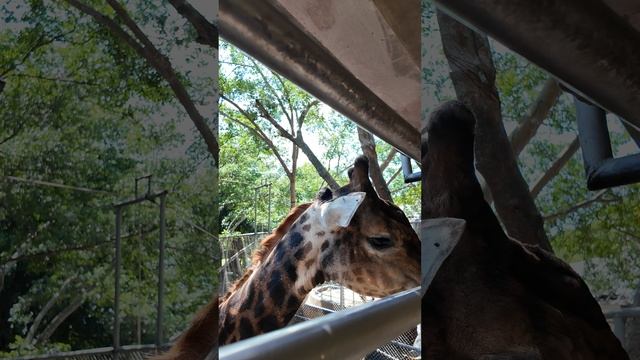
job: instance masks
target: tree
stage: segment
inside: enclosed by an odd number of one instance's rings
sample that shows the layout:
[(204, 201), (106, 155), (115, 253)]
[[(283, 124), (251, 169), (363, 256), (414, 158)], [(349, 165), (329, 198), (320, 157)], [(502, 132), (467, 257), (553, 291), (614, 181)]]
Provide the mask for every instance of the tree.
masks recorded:
[[(255, 229), (269, 231), (269, 224), (274, 225), (288, 212), (291, 205), (299, 202), (312, 200), (323, 185), (335, 188), (347, 181), (347, 171), (355, 157), (364, 152), (369, 156), (373, 168), (380, 168), (380, 175), (370, 174), (376, 182), (376, 189), (384, 196), (388, 192), (387, 196), (414, 218), (419, 210), (418, 198), (419, 188), (418, 184), (404, 184), (400, 175), (400, 161), (394, 148), (359, 129), (350, 121), (316, 100), (284, 78), (268, 69), (230, 45), (223, 42), (221, 46), (221, 128), (221, 196), (223, 203), (221, 211), (223, 232), (251, 232)], [(262, 188), (256, 201), (254, 191), (265, 183), (271, 184), (271, 206), (269, 208), (267, 188)]]
[[(311, 96), (277, 74), (231, 47), (226, 46), (230, 54), (230, 61), (233, 66), (229, 74), (221, 73), (221, 106), (221, 115), (251, 132), (257, 139), (265, 144), (276, 158), (289, 179), (290, 207), (297, 205), (296, 186), (296, 177), (300, 150), (304, 154), (330, 187), (336, 189), (338, 184), (303, 138), (303, 126), (308, 123), (318, 122), (319, 116), (318, 108), (319, 102)], [(272, 138), (276, 134), (289, 142), (291, 149), (286, 160), (281, 144), (276, 143)]]
[[(200, 133), (206, 144), (209, 152), (217, 164), (219, 159), (219, 145), (213, 132), (191, 98), (167, 56), (160, 52), (126, 10), (117, 0), (107, 0), (108, 4), (116, 14), (119, 20), (133, 36), (126, 31), (114, 20), (90, 6), (78, 0), (66, 0), (69, 4), (85, 14), (91, 17), (99, 24), (107, 28), (113, 36), (129, 46), (140, 56), (146, 60), (167, 82)], [(173, 1), (172, 4), (180, 9), (182, 14), (190, 21), (194, 21), (200, 35), (199, 40), (217, 49), (217, 44), (214, 39), (217, 32), (214, 26), (206, 21), (202, 15), (184, 1)]]
[[(110, 311), (113, 304), (113, 212), (110, 204), (133, 196), (133, 178), (152, 172), (155, 188), (168, 189), (166, 299), (165, 332), (172, 335), (183, 329), (197, 307), (208, 301), (216, 286), (215, 267), (210, 265), (217, 255), (217, 165), (208, 143), (191, 118), (183, 102), (156, 69), (128, 45), (97, 22), (60, 3), (34, 1), (20, 6), (4, 6), (0, 36), (0, 72), (6, 83), (0, 98), (0, 286), (0, 352), (9, 351), (11, 355), (62, 349), (109, 346), (112, 317)], [(122, 333), (123, 343), (153, 341), (155, 307), (152, 299), (156, 297), (155, 273), (157, 265), (157, 207), (145, 204), (125, 211), (123, 264)], [(208, 109), (207, 127), (215, 125), (212, 97), (215, 93), (213, 73), (216, 53), (210, 38), (205, 46), (196, 45), (198, 32), (170, 8), (142, 1), (133, 3), (126, 13), (141, 29), (158, 34), (152, 41), (157, 50), (171, 55), (180, 49), (186, 57), (172, 60), (173, 71), (199, 112)], [(113, 6), (98, 8), (112, 15), (119, 4), (112, 1)], [(172, 2), (179, 6), (191, 6), (182, 0)]]

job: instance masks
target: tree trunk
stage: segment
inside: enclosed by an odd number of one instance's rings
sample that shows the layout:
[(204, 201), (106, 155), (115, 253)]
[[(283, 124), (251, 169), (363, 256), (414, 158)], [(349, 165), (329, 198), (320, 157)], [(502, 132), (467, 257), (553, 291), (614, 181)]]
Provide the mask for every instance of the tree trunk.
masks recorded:
[(547, 184), (554, 178), (558, 175), (561, 170), (568, 162), (571, 159), (578, 149), (580, 145), (579, 144), (578, 136), (576, 135), (571, 143), (561, 152), (559, 157), (554, 161), (546, 172), (536, 180), (530, 191), (532, 197), (536, 198), (544, 187)]
[(196, 41), (201, 44), (210, 46), (215, 49), (218, 49), (218, 42), (219, 40), (218, 31), (215, 25), (209, 21), (186, 0), (168, 0), (180, 15), (181, 14), (187, 21), (189, 21), (196, 31), (198, 35)]
[(534, 136), (560, 95), (561, 90), (557, 82), (554, 78), (548, 78), (536, 100), (530, 108), (527, 115), (514, 130), (509, 137), (514, 155), (517, 158), (522, 151)]
[(309, 147), (304, 141), (300, 135), (296, 138), (296, 142), (298, 146), (309, 160), (316, 170), (320, 176), (327, 184), (331, 189), (335, 190), (340, 187), (336, 181)]
[(362, 150), (369, 160), (369, 174), (372, 180), (374, 187), (380, 198), (388, 201), (393, 202), (391, 194), (384, 178), (379, 164), (375, 147), (375, 140), (372, 134), (365, 130), (357, 126), (358, 136)]
[[(301, 126), (304, 119), (304, 114), (300, 114), (298, 130), (296, 135), (290, 133), (277, 122), (266, 109), (260, 100), (256, 99), (255, 104), (262, 117), (271, 123), (278, 131), (280, 135), (290, 141), (302, 151), (314, 167), (318, 173), (328, 185), (331, 189), (335, 190), (340, 187), (335, 180), (317, 157), (303, 139), (301, 131)], [(305, 112), (310, 108), (306, 108)]]
[(380, 163), (380, 168), (381, 172), (384, 172), (391, 162), (397, 153), (397, 150), (394, 148), (392, 148), (385, 159), (381, 165)]
[(296, 177), (295, 173), (291, 173), (293, 174), (288, 175), (289, 183), (290, 207), (290, 208), (294, 208), (295, 207), (297, 203), (296, 182)]
[(82, 293), (76, 297), (59, 313), (54, 317), (36, 341), (35, 345), (38, 346), (47, 343), (49, 339), (61, 324), (83, 304), (86, 298), (86, 293)]
[(528, 186), (520, 172), (502, 121), (501, 106), (495, 83), (495, 70), (487, 37), (478, 34), (442, 12), (438, 11), (438, 20), (445, 54), (450, 65), (452, 81), (458, 98), (469, 107), (477, 119), (475, 152), (477, 169), (485, 178), (495, 202), (495, 208), (508, 234), (521, 242), (538, 245), (547, 250), (551, 251), (550, 243), (544, 231), (543, 220), (529, 192)]
[(33, 345), (33, 341), (36, 333), (39, 328), (42, 321), (46, 315), (64, 293), (65, 290), (69, 284), (77, 278), (77, 276), (73, 275), (65, 281), (54, 295), (49, 299), (45, 305), (38, 314), (30, 328), (26, 337), (25, 342)]

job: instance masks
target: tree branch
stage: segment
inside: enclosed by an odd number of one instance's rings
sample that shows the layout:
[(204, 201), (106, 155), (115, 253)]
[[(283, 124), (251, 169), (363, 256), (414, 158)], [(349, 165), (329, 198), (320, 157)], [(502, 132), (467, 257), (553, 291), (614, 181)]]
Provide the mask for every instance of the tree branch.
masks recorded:
[(543, 88), (529, 110), (527, 115), (513, 131), (509, 136), (509, 138), (513, 152), (516, 158), (535, 135), (539, 127), (548, 115), (551, 109), (556, 102), (561, 93), (561, 90), (557, 82), (554, 78), (550, 78), (545, 81)]
[(77, 85), (90, 86), (98, 86), (98, 84), (85, 81), (82, 81), (71, 79), (58, 78), (27, 74), (22, 73), (12, 74), (7, 77), (17, 77), (30, 78), (54, 82), (68, 83)]
[(221, 114), (233, 122), (246, 128), (265, 143), (270, 149), (281, 165), (288, 177), (291, 175), (291, 171), (281, 155), (277, 147), (267, 135), (262, 130), (249, 113), (233, 100), (222, 94), (220, 94), (220, 98), (233, 106), (245, 118), (253, 125), (250, 126), (224, 112), (220, 111)]
[(12, 63), (8, 68), (0, 72), (0, 78), (5, 76), (10, 72), (14, 70), (19, 66), (27, 61), (33, 52), (42, 47), (49, 45), (58, 40), (72, 33), (76, 30), (74, 26), (74, 28), (67, 32), (62, 33), (54, 36), (47, 40), (45, 34), (41, 34), (36, 41), (34, 45), (30, 47), (24, 55), (16, 63)]
[(298, 133), (296, 137), (289, 133), (270, 115), (266, 109), (257, 98), (255, 101), (256, 106), (261, 114), (261, 116), (271, 123), (279, 131), (280, 135), (291, 141), (300, 148), (319, 174), (331, 189), (337, 189), (340, 187), (335, 180), (322, 164), (320, 161), (303, 139), (302, 133)]
[(387, 182), (387, 186), (391, 186), (390, 185), (401, 172), (402, 168), (401, 167), (397, 169), (389, 179)]
[(392, 147), (387, 155), (387, 156), (383, 162), (380, 166), (381, 171), (384, 172), (391, 162), (397, 153), (397, 149), (393, 148)]
[[(254, 68), (258, 73), (261, 77), (264, 84), (271, 92), (276, 99), (283, 113), (290, 123), (292, 134), (294, 130), (293, 125), (293, 112), (289, 113), (287, 111), (282, 100), (265, 75), (261, 69), (259, 65), (253, 58), (249, 57), (249, 59), (252, 63)], [(291, 100), (288, 99), (289, 105)]]
[(544, 217), (545, 221), (552, 221), (565, 216), (573, 212), (582, 208), (587, 207), (597, 202), (615, 202), (618, 200), (606, 200), (601, 198), (607, 193), (608, 189), (604, 189), (595, 194), (592, 198), (586, 200), (569, 207), (558, 212), (553, 214), (547, 215)]
[(77, 295), (64, 309), (53, 318), (42, 333), (35, 342), (35, 345), (38, 346), (47, 343), (49, 339), (61, 324), (83, 304), (86, 299), (87, 293), (88, 292), (82, 291), (81, 294)]
[(15, 256), (3, 261), (0, 266), (4, 266), (16, 262), (34, 258), (49, 256), (65, 252), (86, 250), (110, 243), (112, 241), (104, 241), (98, 243), (80, 246), (63, 248), (44, 251), (38, 253), (21, 255)]
[(570, 144), (564, 148), (561, 152), (559, 156), (551, 165), (548, 170), (537, 179), (534, 184), (531, 188), (530, 192), (532, 197), (536, 198), (545, 186), (554, 178), (558, 175), (561, 170), (568, 162), (571, 159), (578, 149), (580, 145), (577, 134)]
[(110, 5), (122, 19), (127, 26), (135, 35), (144, 46), (139, 43), (110, 18), (100, 13), (91, 7), (77, 0), (65, 0), (70, 4), (77, 9), (93, 18), (100, 24), (110, 30), (113, 35), (126, 43), (148, 62), (169, 84), (176, 97), (183, 107), (201, 135), (209, 151), (217, 165), (219, 162), (219, 145), (216, 137), (207, 124), (204, 118), (197, 109), (189, 94), (187, 92), (167, 57), (158, 50), (137, 26), (134, 21), (130, 18), (125, 9), (115, 0), (108, 0)]
[(25, 339), (26, 343), (32, 345), (34, 337), (40, 325), (46, 314), (50, 311), (53, 306), (64, 293), (65, 289), (74, 281), (77, 279), (78, 275), (73, 275), (65, 280), (58, 290), (54, 294), (47, 302), (43, 308), (39, 312), (31, 326)]
[(319, 100), (313, 100), (307, 104), (300, 114), (297, 119), (297, 123), (296, 134), (300, 134), (301, 133), (301, 129), (305, 120), (307, 115), (311, 109), (319, 104)]
[(206, 19), (201, 13), (185, 0), (168, 0), (177, 11), (181, 15), (192, 24), (198, 35), (196, 41), (201, 44), (210, 46), (218, 50), (219, 43), (219, 39), (217, 27)]

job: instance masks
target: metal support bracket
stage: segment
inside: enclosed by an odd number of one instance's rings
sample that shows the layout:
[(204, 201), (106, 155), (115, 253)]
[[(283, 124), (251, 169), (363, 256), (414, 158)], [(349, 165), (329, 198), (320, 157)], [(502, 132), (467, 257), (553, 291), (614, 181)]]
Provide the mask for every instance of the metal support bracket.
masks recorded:
[(401, 157), (401, 165), (403, 174), (404, 182), (408, 183), (420, 181), (422, 176), (421, 171), (413, 172), (411, 162), (411, 158), (401, 153), (400, 159)]
[[(161, 348), (163, 344), (163, 326), (164, 292), (164, 269), (166, 220), (165, 218), (166, 196), (168, 192), (167, 190), (155, 193), (150, 193), (150, 176), (146, 176), (141, 178), (137, 178), (135, 187), (136, 197), (113, 205), (115, 212), (115, 284), (114, 307), (113, 342), (114, 359), (118, 359), (119, 353), (122, 349), (120, 345), (120, 317), (121, 267), (121, 235), (122, 213), (125, 207), (145, 201), (150, 201), (154, 203), (156, 198), (160, 198), (159, 211), (160, 232), (159, 237), (158, 290), (156, 328), (156, 348)], [(137, 196), (138, 190), (138, 181), (142, 179), (148, 179), (147, 192), (142, 196)]]
[(610, 138), (606, 120), (606, 112), (600, 108), (575, 97), (579, 139), (583, 157), (588, 190), (596, 190), (623, 185), (640, 182), (640, 154), (629, 155), (617, 158), (613, 157)]

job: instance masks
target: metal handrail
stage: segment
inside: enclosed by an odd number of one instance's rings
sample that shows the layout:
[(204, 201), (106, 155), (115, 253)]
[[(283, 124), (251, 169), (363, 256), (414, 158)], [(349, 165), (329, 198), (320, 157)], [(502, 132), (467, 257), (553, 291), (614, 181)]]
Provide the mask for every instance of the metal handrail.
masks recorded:
[(420, 305), (421, 301), (420, 288), (418, 287), (382, 299), (291, 326), (232, 344), (224, 346), (219, 349), (220, 360), (238, 360), (261, 359), (267, 360), (294, 359), (360, 359), (374, 349), (387, 343), (394, 339), (400, 334), (417, 325), (420, 321)]
[(0, 360), (4, 359), (9, 360), (60, 360), (64, 359), (90, 357), (92, 358), (99, 355), (108, 355), (113, 354), (116, 352), (124, 354), (136, 352), (145, 353), (154, 353), (159, 351), (163, 351), (169, 348), (171, 344), (165, 344), (159, 348), (154, 344), (147, 344), (143, 345), (125, 345), (114, 351), (114, 347), (107, 347), (88, 349), (46, 354), (25, 356), (9, 358), (0, 358)]
[(622, 345), (626, 348), (626, 319), (630, 317), (640, 317), (640, 307), (630, 307), (628, 308), (623, 308), (616, 310), (609, 311), (604, 314), (606, 319), (612, 319), (614, 323), (613, 329), (614, 335), (618, 338)]

